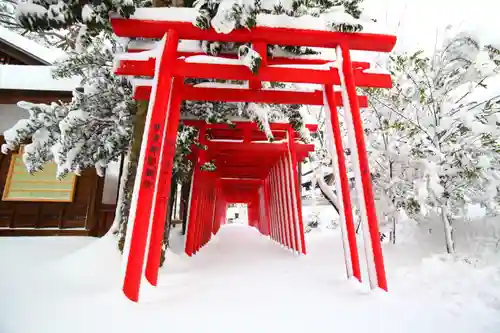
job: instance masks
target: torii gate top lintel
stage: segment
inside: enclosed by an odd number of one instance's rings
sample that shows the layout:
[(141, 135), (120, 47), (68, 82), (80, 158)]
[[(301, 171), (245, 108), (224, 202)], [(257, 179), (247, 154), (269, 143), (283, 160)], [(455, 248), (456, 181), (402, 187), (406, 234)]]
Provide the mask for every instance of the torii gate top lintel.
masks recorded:
[[(216, 32), (213, 28), (204, 30), (197, 27), (193, 24), (198, 13), (195, 8), (177, 8), (139, 8), (133, 16), (128, 19), (112, 16), (111, 22), (114, 32), (120, 37), (161, 39), (171, 30), (179, 41), (174, 59), (173, 75), (188, 78), (249, 81), (252, 89), (260, 89), (260, 82), (286, 82), (340, 85), (340, 76), (336, 66), (323, 66), (333, 61), (319, 57), (289, 57), (285, 56), (267, 57), (267, 45), (285, 45), (330, 48), (342, 47), (344, 62), (350, 62), (357, 87), (391, 88), (392, 84), (389, 74), (370, 71), (370, 63), (350, 61), (349, 50), (384, 52), (391, 51), (396, 42), (396, 36), (370, 33), (348, 33), (320, 30), (309, 30), (301, 28), (281, 27), (272, 26), (272, 15), (259, 15), (260, 20), (265, 23), (250, 29), (237, 29), (227, 33)], [(272, 103), (323, 105), (320, 92), (277, 92), (263, 90), (250, 96), (242, 91), (228, 91), (197, 87), (196, 91), (190, 86), (185, 88), (185, 99), (198, 100), (213, 100)], [(234, 54), (222, 54), (217, 57), (195, 57), (204, 54), (202, 49), (186, 42), (185, 40), (251, 43), (253, 49), (259, 53), (262, 58), (262, 64), (257, 73), (252, 73), (244, 64), (229, 60), (238, 56)], [(128, 54), (115, 58), (120, 62), (115, 73), (120, 75), (153, 76), (155, 68), (155, 56), (148, 52), (134, 55), (130, 53), (145, 50), (129, 48)], [(142, 83), (136, 86), (136, 99), (143, 100), (148, 98), (151, 87)]]
[[(224, 222), (227, 205), (233, 202), (246, 202), (249, 208), (249, 224), (278, 242), (300, 253), (306, 253), (302, 214), (298, 164), (315, 147), (298, 141), (299, 134), (288, 124), (271, 124), (267, 131), (275, 131), (280, 142), (262, 142), (263, 135), (248, 123), (239, 125), (239, 131), (228, 132), (228, 128), (187, 119), (181, 120), (180, 109), (182, 100), (322, 105), (326, 114), (328, 136), (334, 143), (327, 147), (332, 158), (340, 209), (341, 225), (348, 277), (361, 278), (342, 135), (336, 108), (344, 105), (346, 125), (363, 227), (370, 285), (387, 290), (386, 280), (360, 110), (368, 105), (366, 96), (358, 96), (355, 87), (391, 88), (391, 75), (372, 70), (369, 63), (351, 61), (350, 50), (389, 52), (395, 46), (396, 36), (367, 33), (346, 33), (272, 25), (272, 15), (259, 15), (256, 26), (251, 29), (238, 29), (222, 34), (212, 29), (202, 30), (193, 25), (198, 12), (192, 8), (139, 8), (133, 16), (127, 19), (111, 15), (111, 24), (116, 34), (121, 37), (163, 39), (143, 48), (129, 48), (127, 53), (116, 55), (116, 74), (142, 77), (134, 82), (134, 97), (138, 100), (150, 100), (131, 206), (124, 253), (126, 259), (123, 291), (128, 298), (137, 302), (143, 274), (154, 287), (157, 282), (169, 195), (178, 125), (180, 121), (199, 128), (199, 141), (209, 150), (198, 150), (192, 157), (194, 166), (190, 198), (185, 252), (191, 256), (210, 240)], [(233, 54), (222, 54), (217, 57), (206, 56), (201, 49), (185, 48), (186, 40), (250, 43), (263, 61), (255, 74)], [(268, 45), (287, 45), (328, 48), (336, 48), (336, 64), (329, 59), (267, 55)], [(264, 88), (262, 82), (283, 82), (321, 85), (322, 90), (289, 90)], [(249, 82), (243, 85), (214, 84), (190, 85), (183, 80), (190, 78)], [(219, 164), (214, 172), (204, 171), (200, 167), (210, 159)], [(207, 130), (214, 138), (207, 138)], [(341, 90), (335, 91), (334, 86), (340, 86)]]
[(274, 15), (260, 14), (256, 26), (250, 29), (236, 29), (228, 33), (218, 32), (212, 28), (208, 29), (200, 29), (193, 24), (198, 14), (197, 10), (193, 8), (184, 8), (171, 7), (167, 8), (138, 8), (135, 13), (128, 19), (124, 19), (118, 16), (112, 16), (111, 23), (115, 34), (120, 37), (130, 37), (160, 39), (170, 30), (175, 30), (178, 34), (179, 39), (242, 43), (252, 43), (261, 42), (271, 45), (283, 45), (328, 48), (334, 48), (342, 44), (351, 50), (382, 52), (390, 52), (394, 47), (397, 38), (393, 35), (357, 32), (353, 33), (348, 33), (324, 30), (309, 30), (299, 23), (292, 27), (288, 24), (280, 27), (279, 20), (277, 23)]

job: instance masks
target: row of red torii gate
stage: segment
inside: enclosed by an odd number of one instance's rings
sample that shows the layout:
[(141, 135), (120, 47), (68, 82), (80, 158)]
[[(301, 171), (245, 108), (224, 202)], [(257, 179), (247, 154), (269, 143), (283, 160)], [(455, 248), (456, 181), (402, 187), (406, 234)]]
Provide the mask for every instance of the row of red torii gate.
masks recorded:
[[(180, 120), (180, 107), (183, 100), (322, 105), (326, 113), (329, 151), (333, 161), (336, 189), (338, 195), (347, 275), (361, 281), (360, 267), (343, 143), (347, 140), (351, 153), (359, 208), (361, 215), (370, 286), (387, 290), (386, 279), (360, 111), (367, 103), (366, 96), (357, 96), (356, 87), (391, 88), (391, 75), (370, 71), (370, 63), (351, 61), (350, 50), (390, 52), (396, 43), (395, 36), (364, 33), (350, 33), (260, 26), (250, 29), (238, 29), (226, 34), (218, 33), (212, 29), (202, 30), (183, 18), (187, 8), (141, 8), (130, 18), (112, 17), (111, 24), (118, 37), (161, 39), (152, 50), (129, 47), (128, 53), (117, 55), (116, 74), (151, 79), (139, 80), (134, 92), (136, 100), (150, 100), (130, 214), (124, 254), (124, 274), (123, 291), (130, 300), (137, 301), (143, 276), (154, 287), (157, 283), (170, 187), (178, 126), (180, 121), (199, 129), (199, 140), (207, 149), (195, 149), (191, 156), (194, 168), (189, 199), (185, 251), (190, 257), (207, 243), (224, 222), (228, 205), (232, 203), (247, 203), (249, 212), (249, 224), (282, 245), (299, 253), (306, 254), (298, 169), (298, 163), (306, 158), (315, 146), (302, 142), (300, 135), (287, 123), (269, 124), (275, 140), (271, 143), (253, 122), (237, 122), (231, 127), (225, 124), (208, 124), (203, 121)], [(263, 59), (258, 74), (234, 59), (236, 55), (228, 54), (215, 57), (204, 56), (201, 51), (186, 50), (180, 47), (182, 40), (250, 43)], [(271, 57), (267, 55), (268, 45), (288, 45), (336, 49), (336, 60), (305, 58)], [(196, 86), (185, 84), (186, 78), (248, 81), (248, 87)], [(280, 82), (314, 84), (321, 88), (314, 91), (262, 89), (262, 82)], [(348, 139), (342, 138), (337, 107), (344, 107)], [(200, 168), (206, 161), (214, 161), (217, 167), (215, 172), (205, 171)], [(308, 130), (315, 131), (318, 127), (309, 123)], [(333, 86), (341, 86), (341, 91), (335, 91)]]

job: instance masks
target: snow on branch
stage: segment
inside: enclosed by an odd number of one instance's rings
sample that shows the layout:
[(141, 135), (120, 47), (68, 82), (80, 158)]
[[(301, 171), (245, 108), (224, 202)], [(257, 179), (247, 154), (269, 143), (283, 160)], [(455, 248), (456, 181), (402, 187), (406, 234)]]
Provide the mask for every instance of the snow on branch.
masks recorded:
[(478, 204), (489, 209), (498, 211), (500, 176), (498, 172), (500, 165), (499, 141), (500, 125), (500, 64), (496, 62), (496, 52), (489, 46), (483, 45), (477, 37), (466, 33), (450, 36), (429, 58), (423, 52), (391, 55), (388, 67), (393, 77), (394, 87), (390, 90), (365, 89), (371, 103), (369, 112), (362, 113), (367, 139), (372, 175), (382, 222), (391, 222), (394, 231), (400, 214), (419, 220), (429, 219), (432, 215), (442, 221), (446, 235), (446, 248), (450, 253), (454, 252), (453, 226), (455, 220), (467, 217), (467, 208), (471, 204)]
[(16, 11), (16, 18), (22, 27), (31, 31), (42, 31), (56, 29), (65, 29), (75, 24), (82, 23), (98, 30), (108, 25), (109, 17), (109, 12), (115, 12), (124, 17), (129, 17), (134, 12), (135, 8), (134, 2), (130, 0), (100, 1), (89, 2), (83, 5), (77, 0), (60, 1), (42, 0), (29, 0), (26, 2), (18, 4)]
[(19, 102), (18, 106), (29, 111), (29, 118), (20, 120), (11, 128), (3, 133), (6, 143), (1, 146), (2, 153), (6, 154), (12, 151), (19, 149), (21, 145), (25, 144), (23, 151), (23, 160), (29, 173), (34, 173), (43, 169), (43, 165), (53, 160), (53, 149), (60, 137), (60, 133), (58, 129), (59, 123), (68, 113), (68, 108), (64, 105), (54, 103), (50, 105), (42, 104), (34, 104), (26, 102)]
[(29, 118), (21, 121), (5, 133), (6, 143), (2, 148), (3, 153), (16, 149), (22, 144), (27, 144), (23, 150), (23, 158), (28, 171), (32, 173), (41, 170), (44, 164), (53, 161), (58, 165), (57, 177), (61, 177), (70, 172), (78, 174), (88, 168), (95, 167), (99, 174), (103, 175), (105, 167), (112, 161), (116, 161), (128, 148), (131, 136), (135, 106), (132, 96), (132, 88), (127, 80), (113, 75), (113, 55), (117, 48), (116, 42), (109, 40), (104, 34), (93, 38), (93, 45), (87, 47), (83, 53), (71, 53), (68, 58), (58, 65), (52, 75), (59, 77), (68, 78), (81, 77), (83, 86), (73, 91), (73, 100), (69, 103), (54, 103), (50, 105), (20, 102), (19, 106), (28, 110)]
[(257, 73), (262, 63), (262, 58), (260, 54), (256, 51), (246, 45), (243, 45), (239, 47), (238, 52), (238, 57), (241, 63), (243, 64), (247, 67), (255, 74)]

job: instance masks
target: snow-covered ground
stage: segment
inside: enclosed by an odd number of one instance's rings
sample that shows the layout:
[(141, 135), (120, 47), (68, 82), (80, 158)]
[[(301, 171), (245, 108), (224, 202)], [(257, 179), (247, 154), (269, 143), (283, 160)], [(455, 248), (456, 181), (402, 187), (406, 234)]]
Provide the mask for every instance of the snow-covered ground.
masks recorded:
[(119, 274), (120, 264), (113, 237), (97, 239), (68, 237), (48, 238), (0, 238), (0, 333), (8, 333), (149, 332), (187, 333), (192, 332), (224, 333), (305, 332), (385, 332), (452, 333), (500, 332), (500, 249), (476, 260), (451, 258), (415, 242), (384, 246), (390, 293), (370, 292), (366, 286), (345, 279), (341, 242), (338, 231), (324, 228), (307, 233), (309, 255), (299, 257), (282, 248), (246, 225), (232, 224), (222, 228), (219, 234), (192, 259), (181, 255), (182, 239), (175, 234), (167, 264), (162, 270), (158, 289), (143, 288), (139, 305), (128, 301), (120, 292)]

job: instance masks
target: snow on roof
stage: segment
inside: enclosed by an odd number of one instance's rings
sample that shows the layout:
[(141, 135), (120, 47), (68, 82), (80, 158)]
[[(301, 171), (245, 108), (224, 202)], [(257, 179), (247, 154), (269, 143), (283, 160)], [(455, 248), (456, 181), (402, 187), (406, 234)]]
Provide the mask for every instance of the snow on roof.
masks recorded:
[(55, 48), (49, 48), (42, 45), (36, 42), (18, 34), (15, 32), (4, 27), (0, 26), (0, 40), (24, 53), (28, 54), (47, 64), (52, 64), (58, 60), (66, 56), (65, 52), (59, 49)]
[(70, 92), (80, 85), (80, 78), (76, 77), (68, 79), (54, 79), (52, 76), (52, 66), (20, 65), (2, 65), (0, 68), (0, 89), (32, 90), (55, 91), (66, 91)]

